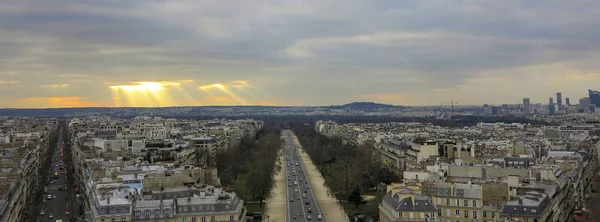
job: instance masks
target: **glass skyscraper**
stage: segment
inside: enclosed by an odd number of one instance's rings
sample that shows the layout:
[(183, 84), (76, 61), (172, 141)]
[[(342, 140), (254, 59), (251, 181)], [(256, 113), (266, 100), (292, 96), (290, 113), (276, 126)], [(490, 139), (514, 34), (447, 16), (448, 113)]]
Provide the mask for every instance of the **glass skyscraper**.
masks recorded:
[(589, 89), (589, 104), (593, 104), (596, 107), (600, 107), (600, 91), (593, 90)]

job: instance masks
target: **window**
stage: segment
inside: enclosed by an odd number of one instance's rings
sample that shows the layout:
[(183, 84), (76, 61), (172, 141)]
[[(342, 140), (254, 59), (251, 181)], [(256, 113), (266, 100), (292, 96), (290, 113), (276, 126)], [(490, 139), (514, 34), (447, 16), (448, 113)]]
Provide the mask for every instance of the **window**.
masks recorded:
[(400, 212), (399, 214), (399, 218), (400, 218), (404, 217), (403, 212)]
[(468, 200), (464, 200), (464, 204), (463, 202), (464, 206), (468, 206)]
[(492, 212), (492, 218), (495, 218), (495, 214), (496, 213)]
[(197, 222), (197, 218), (196, 217), (192, 217), (192, 222)]
[(135, 213), (135, 218), (139, 219), (141, 215), (141, 212), (138, 210), (136, 210)]
[(464, 217), (467, 218), (468, 218), (469, 214), (468, 212), (470, 212), (468, 210), (464, 210)]
[(447, 217), (451, 216), (451, 210), (450, 209), (446, 209), (446, 216), (449, 216)]
[(476, 219), (478, 218), (478, 212), (477, 211), (473, 211), (473, 218)]
[(230, 221), (233, 221), (234, 220), (234, 216), (230, 216)]
[(441, 217), (442, 213), (442, 209), (440, 208), (438, 208), (438, 215), (440, 215)]
[(473, 200), (473, 207), (477, 207), (477, 200)]
[(211, 221), (216, 221), (216, 220), (215, 216), (212, 216), (211, 219)]
[(423, 212), (421, 212), (419, 216), (420, 216), (421, 219), (425, 218), (425, 213)]
[(410, 218), (414, 218), (414, 212), (410, 212), (409, 215)]
[(442, 198), (437, 198), (437, 204), (440, 205), (442, 204)]
[(147, 219), (150, 218), (151, 211), (149, 210), (145, 210), (144, 212), (145, 216)]
[(455, 216), (460, 216), (460, 210), (455, 210)]
[(531, 209), (532, 214), (533, 213), (536, 213), (538, 211), (535, 209)]
[(460, 206), (460, 200), (458, 199), (456, 199), (456, 206)]
[(450, 199), (446, 199), (446, 205), (450, 205)]
[(527, 210), (528, 209), (524, 207), (523, 210), (524, 211), (526, 212)]
[(112, 207), (114, 208), (111, 208), (111, 212), (112, 214), (116, 213), (116, 208)]
[(528, 218), (526, 218), (525, 217), (524, 222), (529, 222)]
[(484, 210), (483, 215), (484, 218), (487, 217), (486, 212)]

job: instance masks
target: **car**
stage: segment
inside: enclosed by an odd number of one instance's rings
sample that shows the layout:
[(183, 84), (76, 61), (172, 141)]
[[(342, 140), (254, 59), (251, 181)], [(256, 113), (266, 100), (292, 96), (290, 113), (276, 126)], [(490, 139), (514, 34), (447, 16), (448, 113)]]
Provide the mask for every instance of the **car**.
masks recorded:
[(292, 184), (293, 183), (288, 183), (288, 186), (291, 186)]
[(66, 210), (65, 215), (70, 215), (71, 214), (68, 210), (67, 212)]
[(323, 218), (321, 214), (318, 214), (317, 218), (318, 220), (322, 220)]
[(43, 199), (43, 203), (46, 203), (46, 199)]
[(44, 215), (44, 211), (42, 210), (40, 213), (40, 215)]
[(309, 205), (309, 201), (307, 200), (305, 203), (305, 205)]
[(64, 174), (64, 171), (60, 171), (60, 174)]
[(53, 219), (54, 218), (52, 214), (51, 213), (48, 217), (49, 219)]
[(307, 212), (310, 213), (312, 213), (312, 209), (310, 208), (308, 208)]
[(298, 192), (298, 189), (295, 189), (294, 192)]
[(308, 181), (305, 181), (305, 184), (308, 184)]
[(290, 202), (294, 202), (293, 198), (290, 198)]
[(308, 215), (307, 218), (308, 220), (312, 220), (312, 219), (311, 215)]
[(52, 199), (56, 199), (56, 195), (54, 195), (53, 194)]
[(52, 195), (48, 195), (47, 198), (48, 200), (52, 199)]
[(62, 185), (61, 187), (60, 185), (58, 188), (59, 191), (62, 191), (63, 189)]
[(297, 200), (300, 200), (300, 197), (298, 195)]

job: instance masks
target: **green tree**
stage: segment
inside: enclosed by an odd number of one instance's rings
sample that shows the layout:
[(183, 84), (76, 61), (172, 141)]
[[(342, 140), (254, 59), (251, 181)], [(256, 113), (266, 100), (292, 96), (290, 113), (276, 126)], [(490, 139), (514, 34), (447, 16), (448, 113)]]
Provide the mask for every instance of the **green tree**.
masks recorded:
[(356, 186), (349, 196), (348, 199), (349, 202), (353, 203), (356, 207), (357, 208), (362, 204), (364, 203), (363, 196), (362, 198), (360, 187), (358, 186)]

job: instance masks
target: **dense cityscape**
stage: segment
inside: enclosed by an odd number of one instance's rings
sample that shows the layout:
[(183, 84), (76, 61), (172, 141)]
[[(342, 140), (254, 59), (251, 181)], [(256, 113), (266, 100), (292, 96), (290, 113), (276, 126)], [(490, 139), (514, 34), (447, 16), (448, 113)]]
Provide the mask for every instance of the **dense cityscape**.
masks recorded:
[(0, 222), (589, 222), (600, 221), (600, 20), (600, 1), (543, 1), (395, 0), (389, 1), (333, 0), (204, 1), (200, 0), (20, 0), (2, 2), (0, 9)]
[[(309, 220), (334, 221), (583, 221), (599, 217), (600, 208), (592, 203), (600, 200), (597, 193), (600, 150), (600, 92), (589, 90), (589, 97), (579, 99), (580, 104), (571, 104), (568, 98), (563, 102), (560, 92), (546, 105), (531, 102), (526, 98), (518, 105), (448, 106), (410, 107), (364, 102), (328, 107), (233, 107), (234, 112), (220, 114), (234, 119), (219, 118), (219, 107), (152, 108), (154, 116), (125, 117), (119, 111), (137, 116), (139, 110), (123, 108), (103, 108), (103, 113), (97, 113), (99, 108), (60, 109), (46, 113), (43, 109), (30, 116), (18, 116), (19, 109), (4, 110), (0, 112), (12, 112), (11, 116), (0, 117), (0, 142), (2, 162), (1, 181), (1, 221), (305, 221)], [(172, 109), (201, 110), (199, 114), (191, 111), (188, 118), (173, 117)], [(397, 121), (394, 117), (419, 117), (418, 121)], [(456, 125), (468, 117), (480, 120)], [(204, 111), (215, 113), (201, 118)], [(245, 113), (236, 113), (236, 109), (246, 109)], [(500, 120), (486, 122), (490, 116)], [(516, 122), (502, 122), (502, 117)]]

